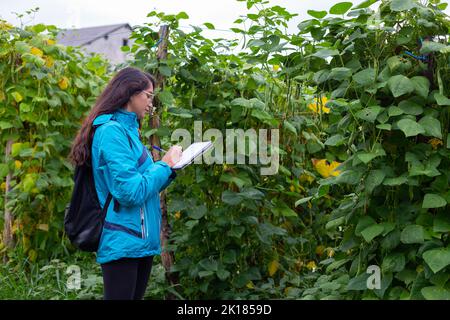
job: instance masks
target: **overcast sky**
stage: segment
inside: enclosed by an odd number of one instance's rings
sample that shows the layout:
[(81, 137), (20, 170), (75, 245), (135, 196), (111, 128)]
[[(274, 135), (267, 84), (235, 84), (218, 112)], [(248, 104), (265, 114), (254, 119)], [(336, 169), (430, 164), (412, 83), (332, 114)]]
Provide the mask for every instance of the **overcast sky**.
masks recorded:
[[(22, 21), (25, 25), (39, 23), (52, 24), (62, 28), (77, 28), (122, 23), (129, 23), (131, 26), (148, 22), (147, 13), (153, 10), (161, 11), (172, 14), (184, 11), (189, 15), (189, 20), (182, 20), (182, 26), (187, 27), (191, 24), (200, 25), (205, 22), (212, 22), (217, 29), (228, 29), (233, 26), (233, 21), (247, 11), (245, 2), (239, 2), (234, 0), (113, 0), (0, 0), (0, 18), (4, 19), (15, 25), (20, 25), (20, 20), (18, 20), (13, 12), (22, 13), (31, 8), (40, 7), (39, 11), (33, 17), (24, 17)], [(334, 4), (344, 0), (271, 0), (271, 5), (279, 5), (287, 8), (289, 12), (299, 14), (289, 25), (289, 33), (295, 32), (297, 24), (301, 21), (310, 18), (307, 14), (307, 10), (311, 9), (318, 10), (327, 10)], [(214, 31), (216, 37), (225, 37), (226, 32)], [(356, 5), (363, 0), (352, 0)], [(450, 15), (450, 8), (446, 8), (446, 13)]]

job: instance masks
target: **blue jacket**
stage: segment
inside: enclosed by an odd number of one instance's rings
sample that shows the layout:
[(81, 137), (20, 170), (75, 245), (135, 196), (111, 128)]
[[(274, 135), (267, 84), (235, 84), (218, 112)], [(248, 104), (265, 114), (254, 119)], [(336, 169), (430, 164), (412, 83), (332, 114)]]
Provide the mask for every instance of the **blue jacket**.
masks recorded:
[(112, 114), (104, 114), (96, 117), (92, 126), (98, 126), (93, 137), (92, 148), (92, 166), (95, 185), (100, 205), (104, 206), (108, 193), (111, 192), (113, 198), (108, 207), (103, 230), (100, 241), (96, 260), (100, 264), (126, 257), (140, 257), (161, 254), (160, 240), (161, 214), (159, 192), (168, 186), (174, 177), (172, 170), (165, 162), (160, 161), (154, 162), (149, 151), (139, 139), (137, 114), (120, 108)]

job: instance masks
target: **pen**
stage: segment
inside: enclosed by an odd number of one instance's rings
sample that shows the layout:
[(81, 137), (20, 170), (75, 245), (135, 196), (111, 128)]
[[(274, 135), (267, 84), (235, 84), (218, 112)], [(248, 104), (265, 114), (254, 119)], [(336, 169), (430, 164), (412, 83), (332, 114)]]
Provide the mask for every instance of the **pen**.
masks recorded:
[(161, 152), (168, 152), (164, 150), (157, 146), (153, 145), (152, 147), (157, 150)]

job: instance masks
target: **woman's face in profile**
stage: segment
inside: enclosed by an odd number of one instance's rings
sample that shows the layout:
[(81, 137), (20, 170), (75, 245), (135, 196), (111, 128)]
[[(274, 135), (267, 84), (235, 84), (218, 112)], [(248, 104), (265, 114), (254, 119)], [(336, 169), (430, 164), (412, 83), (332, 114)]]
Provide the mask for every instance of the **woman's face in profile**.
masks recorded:
[(131, 97), (127, 109), (128, 111), (136, 113), (139, 119), (143, 119), (146, 113), (151, 113), (153, 110), (153, 104), (152, 106), (153, 98), (153, 86), (150, 84), (147, 88)]

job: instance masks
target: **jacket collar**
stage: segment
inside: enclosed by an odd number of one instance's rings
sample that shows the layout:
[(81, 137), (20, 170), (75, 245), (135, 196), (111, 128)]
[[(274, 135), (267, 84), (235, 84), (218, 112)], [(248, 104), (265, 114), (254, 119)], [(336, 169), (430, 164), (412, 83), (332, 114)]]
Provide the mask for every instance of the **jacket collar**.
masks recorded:
[(126, 110), (122, 108), (120, 108), (114, 112), (114, 118), (122, 124), (126, 125), (127, 127), (134, 128), (138, 128), (139, 126), (137, 114), (135, 112), (131, 112)]

